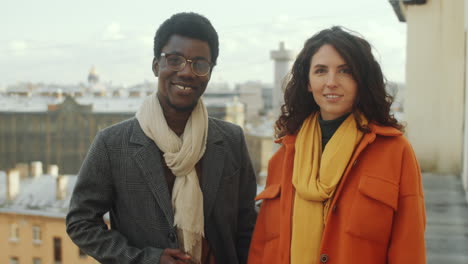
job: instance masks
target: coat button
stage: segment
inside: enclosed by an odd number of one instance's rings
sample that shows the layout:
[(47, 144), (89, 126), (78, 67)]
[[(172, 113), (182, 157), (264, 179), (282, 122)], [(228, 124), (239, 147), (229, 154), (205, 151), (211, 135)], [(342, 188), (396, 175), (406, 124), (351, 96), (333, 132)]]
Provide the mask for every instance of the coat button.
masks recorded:
[(323, 263), (329, 262), (328, 261), (329, 258), (327, 254), (321, 254), (320, 258), (320, 262)]
[(176, 241), (176, 237), (174, 233), (172, 232), (170, 232), (168, 236), (171, 243), (175, 243)]

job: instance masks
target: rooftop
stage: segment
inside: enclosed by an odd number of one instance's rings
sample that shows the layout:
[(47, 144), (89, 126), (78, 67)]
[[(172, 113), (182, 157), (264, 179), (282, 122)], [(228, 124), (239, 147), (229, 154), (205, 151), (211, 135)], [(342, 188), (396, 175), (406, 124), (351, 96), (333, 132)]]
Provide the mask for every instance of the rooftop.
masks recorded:
[[(110, 96), (100, 96), (87, 95), (79, 97), (73, 97), (73, 100), (80, 105), (92, 105), (92, 113), (134, 113), (137, 111), (145, 97), (146, 96), (137, 96), (133, 97), (129, 96), (114, 97)], [(12, 112), (35, 113), (42, 113), (48, 111), (48, 105), (56, 105), (64, 103), (66, 97), (56, 97), (35, 95), (31, 96), (5, 96), (0, 95), (0, 101), (3, 101), (0, 105), (0, 112)], [(222, 93), (218, 94), (203, 96), (206, 107), (216, 107), (223, 106), (232, 101), (237, 94), (235, 93)]]
[(20, 181), (19, 192), (17, 196), (11, 201), (7, 199), (6, 190), (6, 174), (4, 171), (0, 171), (0, 213), (13, 213), (63, 218), (68, 211), (69, 204), (72, 191), (77, 178), (77, 175), (66, 175), (60, 177), (67, 177), (68, 179), (66, 187), (66, 197), (62, 200), (56, 199), (56, 177), (49, 175), (43, 175), (36, 178), (28, 178)]

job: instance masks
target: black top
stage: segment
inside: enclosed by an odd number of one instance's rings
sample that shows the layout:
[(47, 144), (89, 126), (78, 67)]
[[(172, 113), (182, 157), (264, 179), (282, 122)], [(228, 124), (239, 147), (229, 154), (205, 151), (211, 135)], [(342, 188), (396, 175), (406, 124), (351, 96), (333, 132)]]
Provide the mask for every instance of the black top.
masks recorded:
[(351, 113), (348, 113), (336, 119), (332, 120), (323, 120), (321, 116), (319, 116), (319, 124), (321, 129), (322, 137), (322, 153), (324, 150), (326, 145), (330, 139), (331, 139), (335, 132), (344, 121), (349, 115)]

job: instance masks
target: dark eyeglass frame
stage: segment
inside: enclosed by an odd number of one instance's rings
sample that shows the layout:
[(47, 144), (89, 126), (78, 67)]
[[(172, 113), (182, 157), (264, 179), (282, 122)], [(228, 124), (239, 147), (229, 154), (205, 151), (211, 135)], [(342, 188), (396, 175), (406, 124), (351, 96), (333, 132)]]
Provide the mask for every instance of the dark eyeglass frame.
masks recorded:
[[(166, 64), (171, 70), (178, 72), (184, 69), (188, 61), (190, 63), (190, 67), (193, 74), (197, 76), (201, 77), (205, 76), (209, 74), (214, 64), (204, 59), (193, 59), (195, 60), (188, 59), (183, 56), (179, 54), (173, 54), (161, 53), (160, 56), (165, 58)], [(202, 74), (197, 73), (195, 69), (194, 68), (194, 63), (199, 62), (201, 62), (199, 61), (205, 62), (209, 65), (208, 69), (206, 73)], [(168, 62), (168, 57), (170, 57), (171, 56), (175, 56), (179, 57), (183, 59), (183, 62), (178, 68), (170, 65)]]

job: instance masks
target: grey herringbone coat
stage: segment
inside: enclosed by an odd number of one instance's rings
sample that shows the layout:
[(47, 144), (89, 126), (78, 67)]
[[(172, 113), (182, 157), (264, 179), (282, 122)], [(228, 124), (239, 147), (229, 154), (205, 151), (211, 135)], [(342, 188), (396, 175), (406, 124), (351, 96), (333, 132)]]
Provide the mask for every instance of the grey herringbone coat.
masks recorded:
[[(173, 210), (159, 150), (153, 141), (145, 135), (136, 119), (132, 118), (103, 130), (98, 133), (83, 163), (71, 198), (70, 209), (66, 219), (67, 231), (72, 240), (85, 252), (102, 263), (157, 263), (164, 248), (178, 248), (176, 231), (173, 225)], [(240, 127), (226, 122), (210, 118), (206, 151), (202, 159), (202, 175), (200, 183), (204, 198), (205, 235), (215, 255), (217, 263), (246, 263), (251, 236), (255, 221), (254, 198), (256, 190), (255, 177), (248, 154), (243, 133)], [(110, 216), (111, 229), (109, 230), (103, 220), (103, 215), (108, 212)]]

